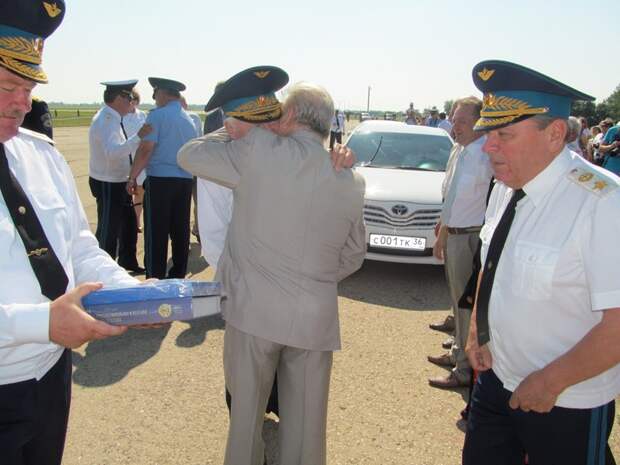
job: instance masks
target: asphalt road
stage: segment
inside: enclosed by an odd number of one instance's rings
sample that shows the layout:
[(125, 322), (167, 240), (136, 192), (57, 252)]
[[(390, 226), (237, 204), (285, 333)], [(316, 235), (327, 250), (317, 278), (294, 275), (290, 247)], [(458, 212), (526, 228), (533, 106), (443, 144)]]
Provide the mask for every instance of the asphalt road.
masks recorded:
[[(339, 295), (343, 349), (334, 356), (328, 420), (328, 463), (332, 465), (459, 465), (463, 436), (459, 412), (464, 407), (465, 390), (441, 391), (428, 386), (427, 379), (447, 371), (426, 362), (426, 354), (439, 355), (445, 335), (428, 329), (428, 324), (442, 320), (449, 306), (443, 268), (368, 262), (359, 271), (341, 283)], [(228, 421), (224, 397), (222, 361), (223, 321), (217, 316), (187, 323), (177, 322), (168, 328), (153, 330), (131, 330), (121, 337), (89, 343), (74, 352), (73, 399), (64, 465), (159, 465), (222, 464)], [(55, 132), (57, 144), (72, 168), (78, 189), (93, 230), (96, 217), (95, 204), (88, 188), (88, 149), (87, 128), (57, 128)], [(198, 244), (191, 243), (190, 277), (211, 280), (213, 272), (199, 255)], [(264, 427), (269, 465), (279, 463), (275, 445), (278, 425), (274, 418), (268, 418)], [(620, 458), (620, 415), (617, 415), (611, 442), (616, 457)]]

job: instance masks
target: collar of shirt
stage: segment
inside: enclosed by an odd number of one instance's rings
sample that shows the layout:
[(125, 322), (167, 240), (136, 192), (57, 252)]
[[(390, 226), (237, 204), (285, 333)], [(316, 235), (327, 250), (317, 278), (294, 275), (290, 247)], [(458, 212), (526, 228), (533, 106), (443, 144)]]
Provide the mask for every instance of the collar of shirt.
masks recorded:
[(555, 158), (549, 165), (534, 178), (524, 185), (523, 189), (527, 195), (527, 198), (531, 200), (536, 207), (541, 202), (547, 194), (551, 192), (562, 179), (571, 166), (571, 157), (569, 149), (565, 146), (563, 150)]

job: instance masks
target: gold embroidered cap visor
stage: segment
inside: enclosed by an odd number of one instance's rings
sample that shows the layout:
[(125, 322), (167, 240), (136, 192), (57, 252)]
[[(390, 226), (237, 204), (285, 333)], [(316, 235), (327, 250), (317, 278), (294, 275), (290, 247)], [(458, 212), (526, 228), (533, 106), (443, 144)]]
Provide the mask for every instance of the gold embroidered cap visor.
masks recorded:
[(222, 109), (227, 117), (232, 117), (250, 123), (263, 123), (278, 120), (282, 115), (281, 105), (274, 93), (266, 95), (261, 95), (253, 97), (246, 97), (230, 101), (223, 105)]
[(564, 119), (569, 118), (572, 102), (576, 100), (594, 100), (594, 98), (533, 70), (513, 63), (497, 60), (487, 60), (476, 65), (472, 72), (474, 83), (484, 94), (481, 116), (473, 130), (491, 130), (513, 124), (535, 115), (545, 115)]
[(64, 18), (65, 10), (64, 0), (47, 1), (35, 0), (2, 0), (2, 16), (0, 20), (0, 65), (9, 70), (21, 76), (39, 83), (47, 83), (47, 77), (41, 66), (44, 40), (58, 27)]
[[(249, 68), (238, 73), (227, 80), (217, 89), (205, 107), (205, 111), (210, 111), (221, 106), (227, 115), (250, 122), (264, 122), (280, 118), (281, 111), (280, 105), (275, 96), (275, 92), (283, 88), (289, 81), (288, 74), (279, 67), (265, 65)], [(236, 114), (227, 114), (231, 112)]]

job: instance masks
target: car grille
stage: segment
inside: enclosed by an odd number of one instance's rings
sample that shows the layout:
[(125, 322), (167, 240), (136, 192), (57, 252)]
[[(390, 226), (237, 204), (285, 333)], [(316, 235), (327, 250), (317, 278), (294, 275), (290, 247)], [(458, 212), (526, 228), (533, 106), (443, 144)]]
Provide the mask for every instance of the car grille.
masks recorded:
[(367, 224), (371, 224), (381, 226), (385, 226), (398, 229), (433, 229), (439, 220), (441, 209), (414, 209), (409, 206), (410, 212), (402, 216), (396, 215), (391, 211), (392, 205), (387, 209), (382, 206), (366, 204), (364, 207), (364, 218)]

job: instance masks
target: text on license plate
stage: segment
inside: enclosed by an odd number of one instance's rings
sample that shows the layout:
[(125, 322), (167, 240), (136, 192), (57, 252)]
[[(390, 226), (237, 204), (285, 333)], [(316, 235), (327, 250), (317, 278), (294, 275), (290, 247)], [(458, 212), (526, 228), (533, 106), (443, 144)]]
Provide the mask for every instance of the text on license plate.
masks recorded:
[(425, 250), (426, 238), (390, 235), (374, 234), (370, 234), (370, 246), (379, 247), (418, 250)]

